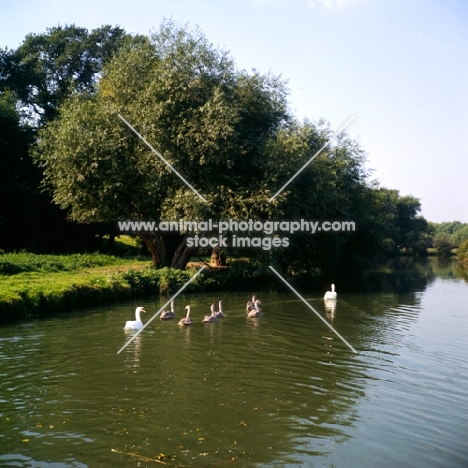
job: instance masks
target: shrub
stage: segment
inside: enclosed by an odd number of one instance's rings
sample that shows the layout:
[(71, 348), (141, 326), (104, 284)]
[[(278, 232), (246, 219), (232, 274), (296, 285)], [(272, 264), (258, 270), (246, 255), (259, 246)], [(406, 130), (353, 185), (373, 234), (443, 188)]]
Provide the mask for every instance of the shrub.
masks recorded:
[(464, 240), (459, 246), (457, 250), (457, 255), (458, 259), (463, 266), (468, 267), (468, 240)]

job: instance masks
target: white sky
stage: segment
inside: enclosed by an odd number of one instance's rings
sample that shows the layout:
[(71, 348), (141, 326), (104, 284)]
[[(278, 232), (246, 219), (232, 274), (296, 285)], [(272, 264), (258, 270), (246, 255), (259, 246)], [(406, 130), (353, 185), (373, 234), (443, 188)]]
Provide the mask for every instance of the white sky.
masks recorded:
[(129, 32), (147, 34), (161, 23), (162, 19), (171, 17), (180, 24), (199, 25), (210, 41), (229, 50), (239, 68), (279, 74), (289, 81), (291, 108), (298, 117), (313, 120), (323, 117), (329, 121), (333, 129), (339, 129), (353, 114), (358, 115), (347, 129), (351, 137), (358, 139), (368, 154), (367, 166), (382, 186), (399, 190), (402, 195), (413, 195), (421, 200), (423, 215), (430, 221), (468, 221), (468, 147), (465, 139), (468, 134), (468, 0), (200, 0), (85, 0), (70, 2), (66, 0), (0, 0), (0, 47), (16, 48), (28, 32), (43, 33), (48, 27), (71, 24), (93, 29), (104, 24), (119, 25)]

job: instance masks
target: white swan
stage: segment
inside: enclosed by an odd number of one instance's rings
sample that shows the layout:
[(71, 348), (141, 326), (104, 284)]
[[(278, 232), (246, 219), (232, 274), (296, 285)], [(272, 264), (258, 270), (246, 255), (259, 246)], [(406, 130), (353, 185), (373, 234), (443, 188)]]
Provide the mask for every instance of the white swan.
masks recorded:
[(204, 317), (203, 322), (204, 323), (213, 322), (217, 320), (214, 309), (214, 304), (211, 304), (211, 308), (210, 306), (211, 311), (211, 315), (207, 316)]
[(216, 318), (222, 318), (224, 317), (224, 313), (222, 309), (223, 303), (223, 302), (221, 299), (219, 302), (219, 310), (216, 312), (215, 313)]
[(252, 300), (247, 302), (246, 307), (246, 311), (249, 312), (251, 310), (255, 309), (255, 303), (257, 299), (256, 295), (253, 295), (252, 298)]
[(165, 311), (163, 311), (160, 315), (160, 320), (165, 320), (174, 319), (175, 317), (174, 301), (171, 301), (171, 310)]
[(126, 329), (137, 330), (142, 328), (143, 327), (143, 323), (140, 316), (141, 312), (147, 313), (146, 312), (143, 307), (137, 307), (135, 311), (135, 315), (136, 319), (135, 321), (127, 321), (124, 328)]
[(331, 291), (327, 291), (324, 296), (324, 300), (336, 300), (337, 298), (337, 294), (335, 291), (335, 285), (333, 284), (331, 284)]
[(254, 305), (254, 307), (249, 311), (247, 316), (250, 317), (259, 317), (262, 313), (261, 308), (260, 310), (259, 305), (261, 305), (261, 301), (258, 299), (256, 299)]
[(186, 317), (182, 318), (179, 322), (178, 324), (182, 326), (187, 326), (192, 324), (192, 321), (190, 317), (190, 305), (187, 305), (185, 308), (187, 311)]

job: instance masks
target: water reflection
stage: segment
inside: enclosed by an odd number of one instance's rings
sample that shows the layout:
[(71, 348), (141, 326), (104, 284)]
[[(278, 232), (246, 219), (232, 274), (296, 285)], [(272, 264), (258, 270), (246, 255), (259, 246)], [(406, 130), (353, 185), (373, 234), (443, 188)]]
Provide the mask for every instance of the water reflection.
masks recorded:
[(326, 313), (326, 317), (332, 322), (334, 320), (336, 312), (336, 306), (337, 300), (335, 299), (325, 299), (324, 302), (325, 309)]
[(136, 331), (128, 330), (124, 330), (125, 341), (122, 346), (126, 344), (131, 338), (132, 340), (127, 346), (124, 351), (125, 360), (128, 365), (127, 367), (133, 367), (137, 368), (140, 367), (140, 361), (142, 349), (142, 335), (141, 333), (135, 336)]
[(183, 336), (183, 340), (185, 345), (185, 349), (189, 349), (190, 344), (191, 330), (191, 326), (179, 326), (179, 330), (181, 335)]

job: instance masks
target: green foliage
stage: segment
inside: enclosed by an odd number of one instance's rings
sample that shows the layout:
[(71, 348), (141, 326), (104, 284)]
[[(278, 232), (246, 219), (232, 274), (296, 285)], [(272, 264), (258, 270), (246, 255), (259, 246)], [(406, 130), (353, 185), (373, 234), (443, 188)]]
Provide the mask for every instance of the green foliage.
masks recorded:
[(444, 234), (437, 234), (434, 239), (433, 243), (433, 247), (438, 251), (439, 255), (446, 257), (451, 255), (451, 252), (454, 247), (450, 241), (448, 236)]
[[(54, 202), (69, 212), (71, 218), (81, 222), (114, 222), (119, 219), (260, 219), (353, 220), (359, 228), (358, 233), (344, 234), (295, 235), (288, 250), (270, 252), (268, 258), (297, 274), (332, 272), (341, 262), (352, 263), (379, 252), (423, 252), (428, 242), (427, 222), (416, 214), (420, 211), (420, 201), (413, 197), (401, 197), (398, 191), (369, 186), (364, 166), (365, 154), (358, 144), (342, 133), (270, 204), (270, 197), (331, 138), (332, 131), (326, 121), (297, 123), (288, 109), (286, 84), (278, 77), (236, 70), (233, 61), (226, 52), (213, 46), (198, 29), (191, 31), (166, 21), (151, 37), (128, 40), (121, 45), (117, 54), (103, 69), (102, 77), (94, 93), (76, 93), (60, 107), (60, 116), (41, 130), (35, 157), (44, 171), (44, 186), (53, 192)], [(142, 240), (151, 249), (154, 265), (184, 268), (195, 249), (186, 246), (183, 235), (163, 236), (159, 233), (138, 233)], [(199, 190), (209, 203), (203, 203), (134, 134), (119, 118), (119, 114), (129, 121), (151, 144)], [(259, 259), (265, 253), (255, 252)]]
[(15, 50), (0, 50), (0, 92), (6, 89), (14, 91), (19, 100), (18, 105), (24, 110), (26, 118), (35, 125), (56, 118), (58, 108), (65, 98), (77, 93), (93, 91), (104, 63), (108, 62), (128, 36), (123, 29), (106, 25), (91, 31), (74, 25), (51, 27), (43, 34), (28, 34), (22, 44)]
[(433, 223), (429, 223), (429, 224), (434, 236), (434, 240), (439, 236), (445, 237), (453, 246), (457, 246), (462, 242), (468, 239), (468, 223), (462, 223), (459, 221), (452, 221), (454, 222)]
[[(214, 48), (198, 30), (189, 31), (167, 21), (148, 41), (128, 42), (105, 69), (95, 96), (75, 96), (62, 107), (60, 118), (42, 130), (37, 158), (44, 169), (44, 182), (54, 193), (54, 201), (69, 211), (72, 218), (84, 222), (98, 221), (107, 222), (122, 218), (139, 219), (205, 219), (209, 218), (266, 219), (294, 217), (349, 219), (360, 204), (366, 174), (363, 169), (364, 154), (357, 144), (342, 136), (336, 144), (327, 149), (291, 186), (272, 203), (267, 201), (281, 185), (330, 138), (332, 131), (325, 122), (299, 124), (288, 114), (285, 84), (277, 77), (236, 70), (227, 53)], [(155, 260), (160, 264), (184, 267), (191, 254), (179, 238), (172, 246), (158, 234), (141, 238), (156, 251)], [(203, 204), (117, 117), (122, 115), (199, 189), (210, 204)], [(313, 255), (324, 251), (314, 242), (304, 244), (298, 241), (298, 250), (308, 248)], [(335, 253), (345, 241), (329, 236), (330, 250)]]
[(467, 239), (460, 244), (457, 250), (457, 257), (460, 262), (463, 266), (468, 267), (468, 239)]
[(41, 167), (35, 167), (28, 151), (37, 137), (36, 129), (57, 116), (59, 107), (65, 99), (72, 95), (93, 93), (104, 63), (110, 61), (116, 51), (129, 37), (121, 28), (106, 26), (90, 31), (73, 25), (50, 28), (44, 34), (29, 34), (16, 50), (0, 49), (0, 198), (2, 202), (0, 206), (0, 244), (10, 249), (25, 248), (43, 250), (51, 248), (65, 250), (73, 244), (75, 250), (83, 247), (93, 237), (84, 235), (82, 229), (65, 221), (66, 215), (53, 205), (48, 193), (40, 192), (39, 187), (42, 177)]
[[(55, 202), (70, 213), (71, 218), (83, 222), (114, 222), (120, 218), (147, 219), (202, 219), (210, 216), (232, 217), (275, 213), (275, 205), (267, 202), (265, 151), (269, 139), (287, 119), (284, 82), (273, 76), (250, 75), (236, 70), (227, 54), (214, 48), (199, 31), (190, 32), (166, 22), (150, 39), (129, 41), (121, 49), (117, 57), (105, 68), (96, 95), (76, 95), (62, 106), (59, 119), (49, 124), (41, 133), (36, 157), (44, 172), (44, 184), (53, 191)], [(199, 189), (210, 203), (204, 204), (117, 118), (120, 112), (124, 117)], [(178, 267), (184, 267), (190, 253), (187, 249), (171, 250), (157, 234), (143, 238), (161, 265), (175, 264), (174, 250), (182, 257)]]
[(114, 265), (123, 265), (128, 264), (128, 260), (120, 259), (116, 257), (102, 254), (82, 254), (60, 255), (41, 255), (22, 252), (24, 253), (5, 253), (0, 255), (0, 275), (13, 275), (25, 272), (37, 272), (50, 273), (64, 271), (70, 271), (101, 266)]
[(372, 188), (369, 194), (371, 203), (368, 207), (371, 211), (367, 214), (374, 220), (374, 236), (383, 251), (388, 254), (409, 253), (424, 254), (431, 244), (430, 229), (426, 220), (418, 214), (421, 208), (420, 202), (417, 198), (410, 196), (401, 196), (397, 190), (391, 190), (377, 186)]
[[(214, 49), (199, 31), (191, 33), (166, 22), (148, 42), (129, 43), (105, 69), (96, 97), (77, 96), (62, 107), (60, 119), (41, 133), (39, 159), (44, 168), (45, 183), (54, 190), (55, 201), (63, 208), (70, 209), (71, 218), (81, 221), (114, 221), (122, 217), (158, 219), (199, 219), (214, 214), (221, 215), (253, 209), (261, 198), (266, 209), (266, 195), (253, 196), (265, 190), (262, 178), (265, 145), (269, 137), (286, 118), (283, 83), (277, 78), (237, 72), (227, 54)], [(199, 189), (212, 206), (203, 204), (193, 194), (116, 116), (120, 113)]]
[[(131, 286), (133, 292), (139, 294), (157, 293), (164, 294), (168, 294), (173, 293), (189, 280), (195, 274), (196, 270), (192, 269), (183, 270), (168, 268), (166, 267), (159, 269), (152, 267), (148, 267), (144, 269), (134, 270), (130, 270), (122, 274), (122, 278)], [(198, 278), (190, 285), (191, 289), (196, 289), (197, 285), (201, 287), (202, 281)]]

